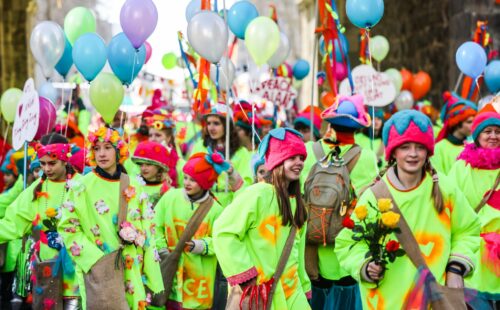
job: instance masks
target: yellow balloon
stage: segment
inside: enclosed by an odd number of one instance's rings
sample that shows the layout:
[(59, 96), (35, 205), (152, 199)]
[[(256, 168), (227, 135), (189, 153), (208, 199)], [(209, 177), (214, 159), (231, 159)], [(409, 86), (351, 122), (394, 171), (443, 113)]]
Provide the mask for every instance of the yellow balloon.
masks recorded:
[(0, 106), (3, 117), (8, 123), (14, 123), (15, 117), (20, 100), (23, 93), (21, 89), (15, 88), (10, 88), (5, 91), (1, 97), (0, 102)]
[(270, 17), (261, 16), (252, 20), (248, 25), (245, 32), (245, 44), (252, 58), (257, 65), (265, 64), (274, 54), (278, 48), (280, 43), (280, 32), (277, 24)]
[(89, 90), (91, 102), (102, 117), (106, 123), (110, 124), (113, 120), (124, 98), (124, 89), (122, 84), (118, 78), (112, 73), (102, 72), (92, 82)]

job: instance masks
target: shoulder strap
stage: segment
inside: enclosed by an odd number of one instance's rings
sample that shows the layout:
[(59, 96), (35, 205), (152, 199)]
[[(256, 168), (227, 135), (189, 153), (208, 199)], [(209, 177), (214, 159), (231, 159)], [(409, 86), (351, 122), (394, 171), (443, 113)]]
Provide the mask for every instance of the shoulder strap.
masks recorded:
[(382, 179), (374, 185), (370, 188), (375, 196), (377, 200), (382, 198), (386, 198), (391, 199), (393, 207), (393, 211), (400, 214), (400, 218), (399, 223), (400, 233), (395, 233), (398, 239), (406, 253), (414, 265), (417, 269), (422, 266), (428, 269), (428, 267), (424, 259), (418, 244), (409, 226), (397, 204), (390, 192), (386, 184)]
[(323, 149), (323, 147), (321, 141), (317, 141), (313, 143), (313, 151), (317, 161), (321, 161), (325, 156), (326, 155)]
[[(122, 223), (126, 221), (128, 209), (128, 203), (124, 194), (125, 190), (129, 187), (130, 183), (130, 179), (128, 175), (125, 173), (121, 173), (120, 176), (120, 189), (118, 195), (119, 193), (119, 201), (118, 222), (117, 220), (118, 226), (118, 232), (120, 228)], [(118, 239), (122, 240), (121, 238)]]
[(211, 195), (206, 200), (201, 203), (195, 211), (185, 227), (184, 231), (181, 235), (175, 248), (168, 256), (168, 261), (169, 263), (166, 271), (163, 275), (165, 286), (165, 292), (170, 292), (172, 287), (174, 277), (177, 271), (178, 263), (185, 247), (186, 242), (190, 241), (198, 229), (204, 219), (210, 210), (214, 202), (214, 201)]
[(272, 302), (275, 291), (281, 277), (283, 273), (292, 249), (294, 244), (295, 237), (297, 230), (296, 225), (291, 228), (284, 247), (279, 260), (277, 267), (273, 276), (273, 281), (268, 298), (267, 304), (265, 309), (271, 309)]
[(476, 212), (479, 212), (486, 204), (500, 183), (500, 171), (499, 171), (496, 179), (493, 186), (492, 187), (486, 194), (480, 202), (475, 209)]
[(354, 168), (361, 155), (361, 148), (359, 145), (355, 144), (345, 153), (343, 157), (344, 161), (349, 172), (351, 172)]

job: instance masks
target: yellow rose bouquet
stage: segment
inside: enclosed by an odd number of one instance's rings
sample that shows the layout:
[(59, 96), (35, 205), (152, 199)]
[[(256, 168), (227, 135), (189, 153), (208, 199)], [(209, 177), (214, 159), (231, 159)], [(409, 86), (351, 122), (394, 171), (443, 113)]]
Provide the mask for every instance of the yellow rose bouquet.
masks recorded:
[[(352, 239), (357, 242), (365, 242), (368, 246), (369, 250), (366, 254), (366, 258), (372, 258), (375, 263), (384, 267), (390, 262), (394, 262), (396, 258), (404, 255), (405, 251), (401, 248), (399, 243), (395, 240), (390, 239), (391, 234), (400, 232), (399, 225), (400, 215), (392, 211), (392, 201), (389, 199), (379, 199), (376, 206), (370, 203), (368, 205), (358, 205), (354, 210), (354, 214), (357, 219), (351, 227), (353, 232)], [(368, 216), (368, 208), (375, 210), (375, 216)]]

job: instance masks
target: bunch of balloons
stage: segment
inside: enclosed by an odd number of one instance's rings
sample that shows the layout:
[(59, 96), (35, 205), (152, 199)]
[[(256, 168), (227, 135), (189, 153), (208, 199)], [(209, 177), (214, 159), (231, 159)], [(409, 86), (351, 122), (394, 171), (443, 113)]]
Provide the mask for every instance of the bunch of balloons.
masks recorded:
[(430, 91), (432, 82), (430, 75), (423, 71), (419, 71), (418, 73), (414, 74), (410, 71), (406, 69), (399, 70), (392, 68), (385, 71), (385, 72), (394, 84), (397, 91), (400, 91), (399, 95), (396, 97), (395, 104), (398, 111), (412, 108), (415, 101), (423, 98)]

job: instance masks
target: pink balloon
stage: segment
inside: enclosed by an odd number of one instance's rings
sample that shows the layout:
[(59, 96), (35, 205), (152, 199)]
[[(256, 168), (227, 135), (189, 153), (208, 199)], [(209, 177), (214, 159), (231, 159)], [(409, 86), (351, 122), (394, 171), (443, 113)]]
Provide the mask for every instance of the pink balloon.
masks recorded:
[(34, 138), (35, 140), (39, 140), (43, 136), (51, 132), (55, 125), (56, 121), (56, 110), (54, 104), (48, 99), (44, 97), (40, 96), (39, 99), (40, 106), (39, 113), (39, 124), (37, 132)]
[(120, 23), (123, 31), (135, 48), (138, 49), (154, 31), (156, 27), (158, 19), (158, 13), (155, 4), (150, 0), (127, 0), (123, 5), (120, 12)]
[(335, 65), (335, 73), (337, 81), (340, 81), (346, 78), (347, 76), (347, 66), (343, 63), (338, 63), (338, 61)]
[(148, 41), (144, 42), (145, 47), (146, 51), (146, 58), (145, 62), (146, 64), (149, 60), (152, 54), (152, 48)]

